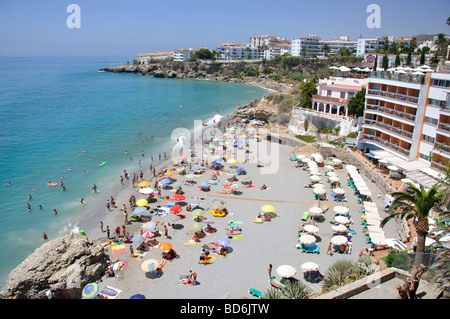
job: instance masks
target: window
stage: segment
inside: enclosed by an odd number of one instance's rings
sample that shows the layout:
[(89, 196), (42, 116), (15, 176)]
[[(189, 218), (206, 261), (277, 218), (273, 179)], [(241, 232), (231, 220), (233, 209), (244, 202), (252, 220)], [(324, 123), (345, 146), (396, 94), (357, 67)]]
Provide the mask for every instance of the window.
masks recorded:
[(421, 153), (419, 153), (419, 157), (427, 161), (429, 161), (429, 156), (425, 155)]
[(341, 99), (345, 99), (345, 92), (340, 92), (340, 97)]
[(428, 136), (424, 134), (423, 133), (423, 137), (422, 139), (427, 142), (434, 144), (435, 142), (435, 138)]
[(425, 122), (433, 125), (437, 125), (439, 120), (434, 118), (429, 117), (425, 117)]
[(446, 87), (450, 87), (450, 80), (445, 80), (433, 79), (432, 81), (432, 85), (435, 86)]

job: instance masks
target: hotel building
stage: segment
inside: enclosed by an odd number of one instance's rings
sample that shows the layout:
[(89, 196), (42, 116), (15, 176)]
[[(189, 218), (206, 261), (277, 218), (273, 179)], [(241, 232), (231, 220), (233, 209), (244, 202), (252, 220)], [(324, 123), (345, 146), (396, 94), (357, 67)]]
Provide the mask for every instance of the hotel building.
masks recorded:
[(418, 161), (423, 162), (436, 169), (444, 165), (450, 158), (450, 109), (449, 105), (450, 91), (450, 73), (432, 72), (425, 75), (419, 75), (384, 72), (371, 72), (368, 79), (366, 97), (366, 102), (362, 125), (362, 132), (359, 137), (362, 145), (371, 149), (388, 151), (397, 157), (406, 161)]
[(167, 52), (159, 52), (157, 51), (153, 53), (144, 53), (140, 54), (137, 56), (137, 60), (141, 63), (147, 63), (150, 61), (155, 60), (159, 60), (172, 59), (173, 57), (173, 51)]
[(317, 56), (322, 55), (321, 44), (320, 42), (321, 38), (316, 35), (310, 35), (292, 40), (291, 51), (292, 56), (303, 56), (310, 57), (314, 55)]
[(188, 61), (195, 53), (198, 50), (193, 49), (189, 49), (174, 50), (173, 53), (173, 61), (184, 62)]

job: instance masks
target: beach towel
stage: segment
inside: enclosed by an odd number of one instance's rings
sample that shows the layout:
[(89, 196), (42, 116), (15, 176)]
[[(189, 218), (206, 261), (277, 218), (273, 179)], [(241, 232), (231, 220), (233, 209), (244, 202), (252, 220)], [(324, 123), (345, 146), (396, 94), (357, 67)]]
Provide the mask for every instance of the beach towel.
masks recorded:
[(243, 223), (243, 221), (231, 220), (227, 223), (232, 224), (237, 224), (242, 225)]
[(243, 236), (232, 236), (232, 238), (230, 239), (235, 240), (239, 240), (243, 239)]
[(135, 252), (135, 256), (133, 257), (131, 257), (131, 259), (140, 261), (144, 257), (147, 252), (148, 251), (143, 251), (145, 252)]
[(107, 286), (106, 287), (102, 289), (99, 293), (100, 297), (102, 297), (108, 299), (113, 299), (115, 298), (120, 294), (121, 290)]
[(114, 272), (117, 272), (127, 267), (128, 263), (127, 261), (120, 261), (112, 264), (112, 268)]
[(276, 278), (272, 277), (269, 281), (270, 285), (271, 285), (276, 288), (281, 289), (285, 287), (285, 285), (278, 281)]
[(185, 242), (184, 245), (187, 246), (197, 246), (200, 244), (196, 242)]
[(127, 251), (125, 245), (117, 245), (112, 247), (112, 253), (115, 254), (123, 253)]
[(304, 212), (303, 216), (302, 217), (302, 221), (306, 221), (307, 220), (309, 216), (309, 212)]

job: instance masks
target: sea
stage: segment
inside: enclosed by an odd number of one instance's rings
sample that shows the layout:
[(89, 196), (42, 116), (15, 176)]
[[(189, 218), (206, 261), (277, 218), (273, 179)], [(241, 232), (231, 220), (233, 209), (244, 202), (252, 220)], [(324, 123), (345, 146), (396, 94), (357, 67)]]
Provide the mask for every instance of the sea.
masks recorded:
[[(244, 105), (267, 94), (269, 90), (249, 84), (187, 79), (162, 79), (138, 74), (98, 72), (102, 68), (126, 64), (125, 57), (0, 57), (0, 233), (2, 245), (0, 249), (0, 289), (6, 289), (9, 273), (37, 248), (44, 243), (43, 233), (52, 239), (73, 231), (80, 221), (88, 217), (89, 207), (94, 200), (92, 187), (95, 183), (101, 192), (118, 183), (124, 169), (128, 169), (138, 161), (147, 172), (152, 156), (156, 164), (160, 154), (173, 146), (172, 133), (176, 128), (193, 129), (195, 120), (210, 119), (218, 114), (230, 114), (240, 105)], [(85, 204), (80, 203), (81, 198), (85, 199)], [(56, 187), (47, 184), (56, 182)]]

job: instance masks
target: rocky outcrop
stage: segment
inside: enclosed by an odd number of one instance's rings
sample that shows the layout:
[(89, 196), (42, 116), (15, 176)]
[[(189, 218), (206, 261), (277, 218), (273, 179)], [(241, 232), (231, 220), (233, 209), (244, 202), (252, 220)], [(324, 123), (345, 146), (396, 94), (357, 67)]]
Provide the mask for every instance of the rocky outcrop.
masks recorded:
[(104, 250), (100, 246), (91, 244), (86, 236), (79, 234), (72, 233), (45, 243), (41, 247), (37, 249), (10, 273), (8, 285), (6, 289), (0, 293), (0, 299), (47, 299), (46, 291), (51, 290), (53, 299), (70, 299), (81, 298), (82, 290), (85, 285), (100, 279), (105, 268), (106, 263)]

